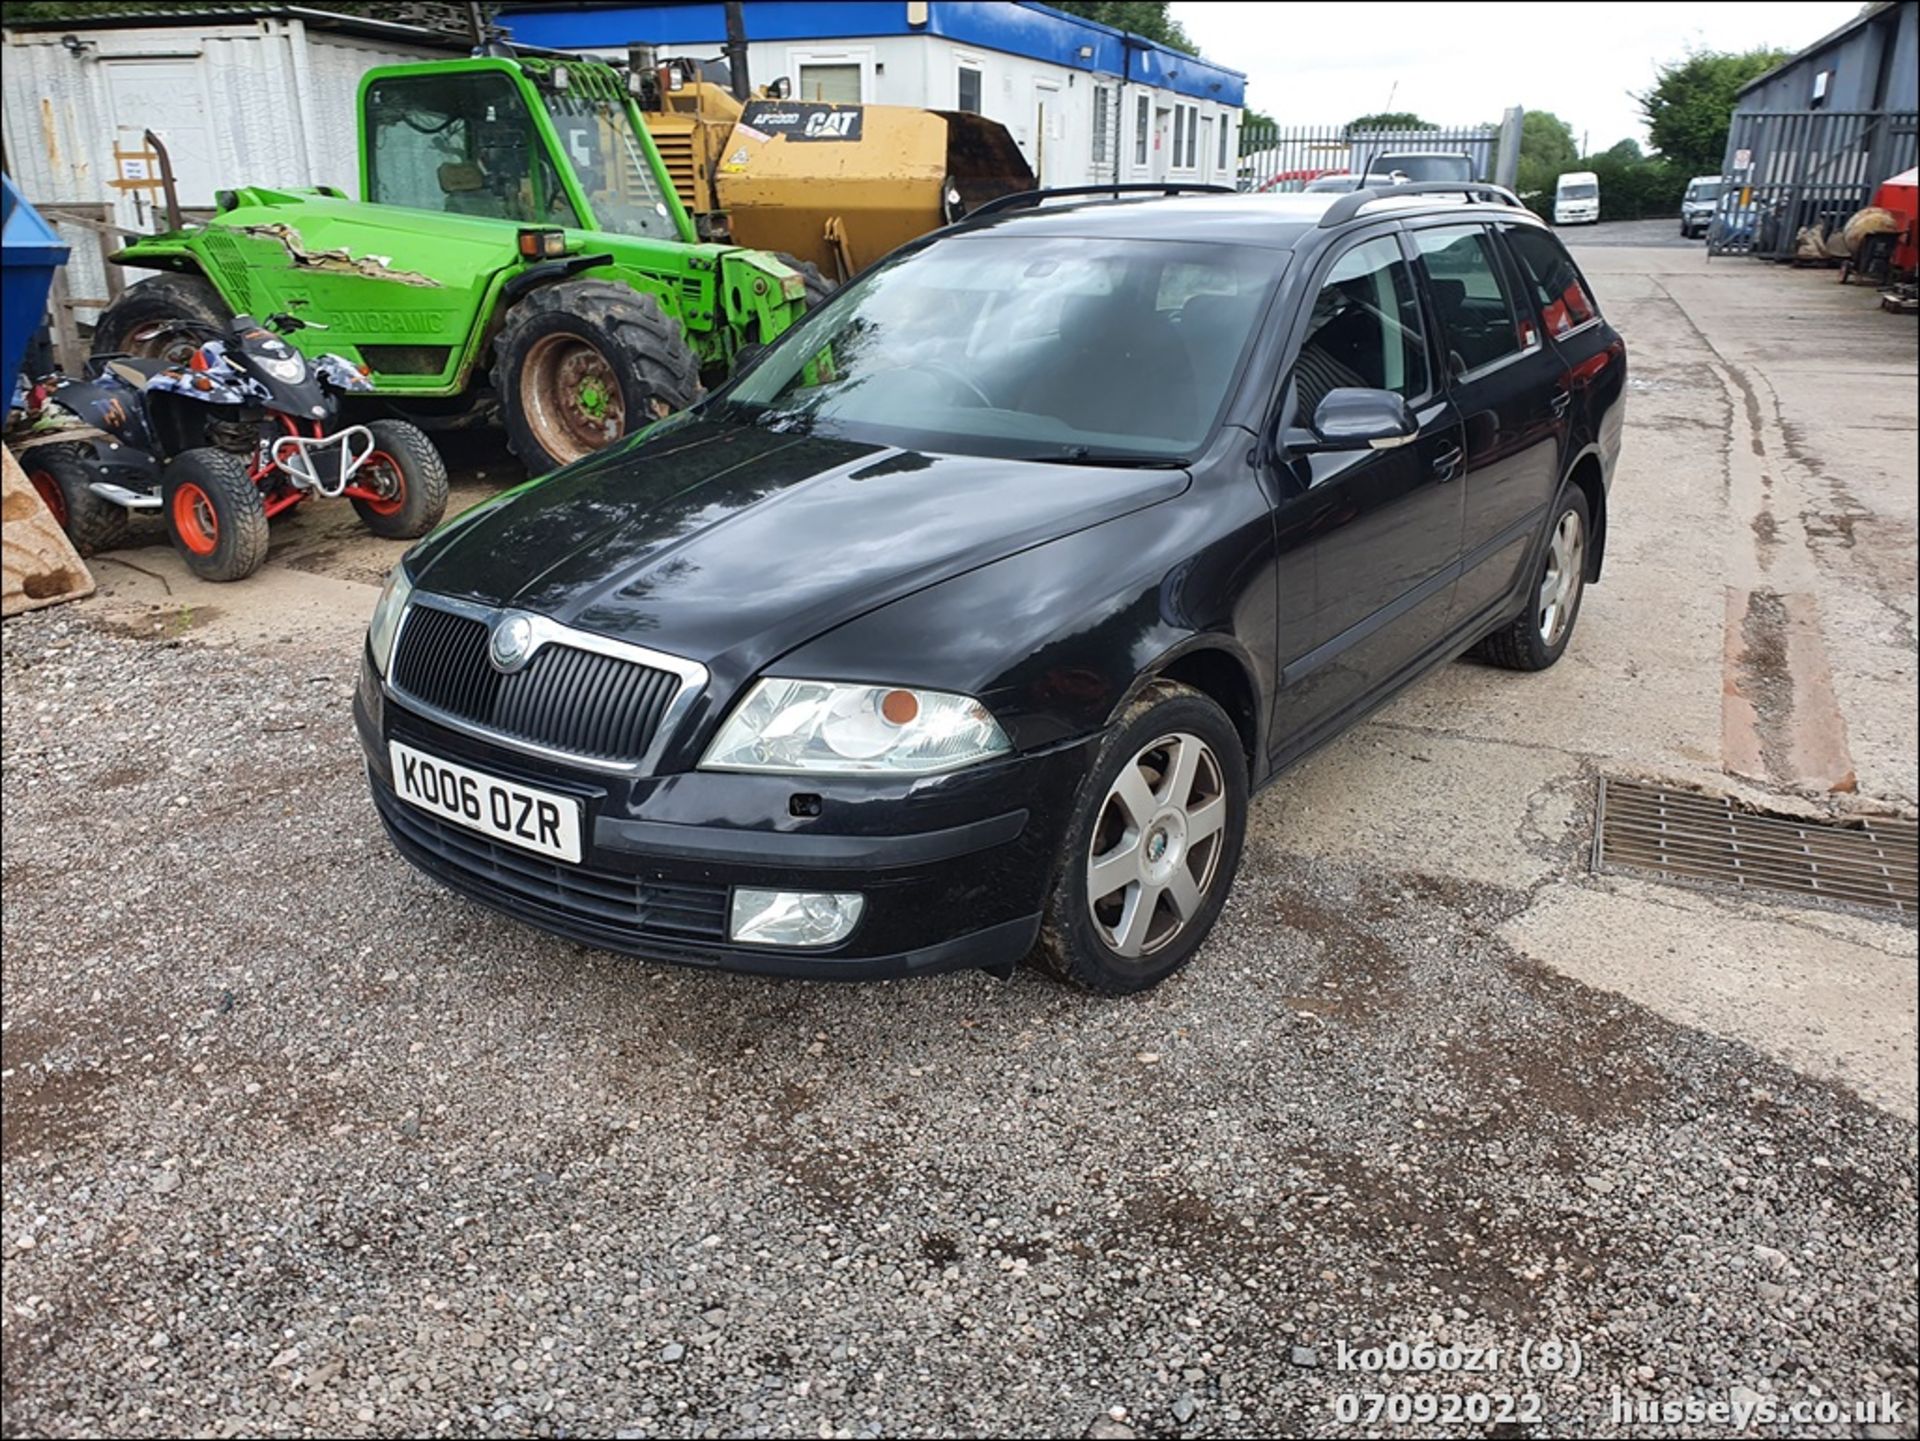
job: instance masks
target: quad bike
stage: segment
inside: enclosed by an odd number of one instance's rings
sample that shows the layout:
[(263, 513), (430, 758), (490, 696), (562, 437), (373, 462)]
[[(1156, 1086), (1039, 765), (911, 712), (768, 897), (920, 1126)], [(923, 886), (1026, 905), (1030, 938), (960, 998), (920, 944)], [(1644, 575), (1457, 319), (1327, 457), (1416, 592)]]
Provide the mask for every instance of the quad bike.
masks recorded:
[(94, 355), (83, 379), (54, 378), (30, 388), (24, 409), (30, 430), (20, 457), (36, 489), (83, 555), (123, 544), (132, 510), (161, 510), (173, 544), (194, 574), (211, 581), (241, 580), (259, 567), (268, 552), (268, 520), (313, 497), (347, 498), (373, 534), (398, 540), (419, 537), (439, 523), (448, 500), (447, 478), (441, 458), (425, 434), (409, 422), (391, 419), (341, 425), (341, 396), (372, 389), (362, 368), (335, 354), (308, 358), (275, 333), (312, 325), (288, 314), (272, 316), (266, 328), (244, 314), (221, 326), (191, 322), (194, 335), (162, 357)]

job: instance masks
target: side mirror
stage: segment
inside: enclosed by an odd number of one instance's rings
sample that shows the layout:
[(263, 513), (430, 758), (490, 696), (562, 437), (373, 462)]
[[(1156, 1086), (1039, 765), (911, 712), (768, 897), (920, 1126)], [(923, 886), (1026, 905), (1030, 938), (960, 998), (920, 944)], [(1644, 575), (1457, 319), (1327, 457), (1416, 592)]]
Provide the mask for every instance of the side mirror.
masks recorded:
[[(1314, 413), (1310, 435), (1302, 436), (1297, 432), (1289, 436), (1290, 448), (1323, 451), (1385, 450), (1403, 445), (1416, 438), (1420, 427), (1403, 397), (1388, 390), (1360, 388), (1335, 388), (1324, 396)], [(1304, 446), (1290, 443), (1297, 437), (1306, 441)]]
[(791, 91), (791, 83), (788, 77), (782, 76), (769, 84), (766, 88), (768, 99), (783, 100), (789, 98)]

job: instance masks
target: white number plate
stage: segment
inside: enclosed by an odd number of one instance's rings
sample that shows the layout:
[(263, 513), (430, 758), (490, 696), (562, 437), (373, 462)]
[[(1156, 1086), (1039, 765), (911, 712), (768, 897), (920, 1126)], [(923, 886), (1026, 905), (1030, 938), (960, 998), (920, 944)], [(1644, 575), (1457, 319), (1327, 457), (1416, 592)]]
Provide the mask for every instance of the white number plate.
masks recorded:
[(507, 781), (390, 741), (390, 757), (396, 791), (403, 800), (440, 818), (516, 847), (573, 863), (582, 860), (582, 812), (578, 800)]

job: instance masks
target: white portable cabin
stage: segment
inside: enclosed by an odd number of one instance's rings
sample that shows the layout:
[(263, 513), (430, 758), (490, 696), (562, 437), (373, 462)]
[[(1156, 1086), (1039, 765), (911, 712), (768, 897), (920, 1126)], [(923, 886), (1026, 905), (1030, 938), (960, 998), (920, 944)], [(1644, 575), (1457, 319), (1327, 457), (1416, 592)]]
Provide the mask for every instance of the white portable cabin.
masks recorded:
[[(361, 74), (374, 66), (465, 54), (465, 40), (429, 29), (292, 6), (218, 6), (115, 18), (115, 6), (101, 4), (92, 14), (4, 26), (0, 75), (6, 169), (25, 196), (57, 227), (72, 250), (65, 287), (74, 298), (108, 298), (121, 284), (102, 258), (117, 246), (108, 225), (142, 233), (165, 227), (161, 191), (115, 187), (116, 178), (139, 178), (144, 131), (151, 130), (167, 148), (183, 211), (210, 213), (216, 189), (241, 185), (298, 186), (328, 184), (357, 195), (356, 93)], [(96, 222), (94, 227), (61, 218), (62, 212)], [(78, 318), (91, 321), (95, 311), (81, 307)]]

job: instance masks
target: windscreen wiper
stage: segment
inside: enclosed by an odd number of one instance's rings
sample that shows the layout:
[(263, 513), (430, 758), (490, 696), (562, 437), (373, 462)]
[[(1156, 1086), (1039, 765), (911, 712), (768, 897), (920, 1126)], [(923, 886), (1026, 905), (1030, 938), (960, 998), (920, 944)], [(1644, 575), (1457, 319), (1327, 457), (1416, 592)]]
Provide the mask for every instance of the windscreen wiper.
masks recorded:
[(1178, 469), (1185, 468), (1187, 461), (1183, 459), (1120, 451), (1104, 451), (1085, 446), (1070, 446), (1059, 452), (1016, 457), (1021, 460), (1041, 463), (1081, 465), (1114, 468), (1159, 468)]

